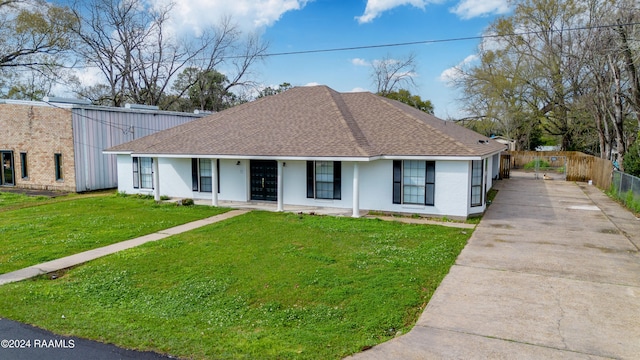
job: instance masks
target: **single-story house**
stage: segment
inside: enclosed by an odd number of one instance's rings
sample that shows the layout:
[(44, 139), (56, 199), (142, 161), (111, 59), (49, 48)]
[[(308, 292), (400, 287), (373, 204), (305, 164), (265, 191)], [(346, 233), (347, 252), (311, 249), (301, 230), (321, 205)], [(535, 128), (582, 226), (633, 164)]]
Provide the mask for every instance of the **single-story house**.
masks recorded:
[(79, 192), (117, 187), (116, 156), (101, 153), (103, 149), (130, 141), (202, 117), (200, 114), (161, 111), (154, 107), (135, 105), (129, 105), (124, 108), (117, 107), (95, 106), (83, 100), (55, 98), (45, 98), (44, 101), (27, 101), (0, 99), (0, 156), (3, 171), (0, 177), (0, 190), (4, 187), (11, 187)]
[(505, 146), (468, 129), (440, 119), (399, 102), (369, 93), (339, 93), (325, 86), (293, 88), (280, 94), (266, 97), (130, 142), (106, 149), (104, 153), (117, 155), (118, 175), (118, 188), (120, 192), (153, 194), (158, 201), (162, 195), (180, 198), (209, 199), (215, 207), (219, 201), (273, 202), (281, 212), (289, 205), (352, 209), (353, 217), (359, 216), (361, 210), (370, 210), (463, 218), (485, 211), (487, 191), (498, 176), (500, 154)]

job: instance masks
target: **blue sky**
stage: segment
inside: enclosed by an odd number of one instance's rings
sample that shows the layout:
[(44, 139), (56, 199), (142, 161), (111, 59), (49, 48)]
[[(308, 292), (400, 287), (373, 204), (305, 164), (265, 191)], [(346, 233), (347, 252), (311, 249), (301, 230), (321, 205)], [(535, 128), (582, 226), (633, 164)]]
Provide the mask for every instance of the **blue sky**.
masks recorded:
[[(495, 12), (465, 19), (451, 11), (456, 2), (445, 2), (418, 7), (407, 4), (396, 6), (379, 14), (376, 18), (364, 23), (359, 22), (357, 17), (362, 16), (367, 5), (366, 1), (316, 0), (305, 5), (302, 9), (288, 12), (266, 29), (263, 36), (271, 42), (270, 52), (274, 53), (294, 51), (409, 42), (479, 36), (495, 16)], [(265, 62), (261, 74), (266, 84), (279, 84), (286, 81), (295, 85), (304, 85), (312, 83), (324, 84), (343, 92), (361, 89), (375, 91), (370, 77), (372, 61), (386, 57), (402, 57), (412, 52), (417, 55), (417, 65), (416, 88), (410, 90), (433, 102), (437, 116), (444, 118), (460, 116), (458, 94), (441, 78), (447, 70), (459, 64), (475, 52), (480, 40), (468, 40), (428, 44), (359, 50), (271, 57)], [(420, 0), (413, 3), (427, 3)]]
[[(217, 22), (223, 16), (230, 16), (244, 32), (257, 31), (270, 43), (269, 53), (275, 53), (459, 38), (479, 36), (494, 18), (509, 11), (508, 0), (146, 0), (161, 4), (174, 3), (172, 15), (176, 29), (180, 33), (192, 33)], [(475, 53), (480, 40), (466, 40), (406, 46), (270, 57), (256, 70), (256, 80), (265, 86), (276, 86), (286, 81), (295, 86), (322, 84), (341, 92), (358, 91), (375, 91), (371, 78), (371, 62), (385, 57), (398, 58), (414, 53), (417, 58), (416, 86), (411, 92), (432, 101), (437, 116), (447, 119), (465, 116), (460, 110), (459, 93), (443, 79), (450, 69), (469, 59)]]

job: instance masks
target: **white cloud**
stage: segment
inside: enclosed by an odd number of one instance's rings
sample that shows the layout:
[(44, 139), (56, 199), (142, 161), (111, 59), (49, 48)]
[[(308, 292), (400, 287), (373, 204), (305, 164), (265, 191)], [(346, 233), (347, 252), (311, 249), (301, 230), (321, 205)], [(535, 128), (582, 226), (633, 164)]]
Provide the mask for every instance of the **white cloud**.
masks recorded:
[(492, 14), (504, 14), (510, 11), (509, 0), (462, 0), (458, 5), (449, 10), (463, 19), (470, 19), (475, 17), (486, 16)]
[(368, 0), (365, 9), (364, 14), (355, 18), (360, 24), (367, 23), (372, 21), (379, 16), (384, 12), (400, 6), (407, 5), (411, 5), (418, 8), (423, 9), (429, 3), (435, 3), (440, 2), (437, 0)]
[(360, 66), (370, 66), (371, 64), (364, 59), (360, 58), (354, 58), (350, 60), (353, 65)]
[[(171, 13), (178, 27), (186, 27), (198, 34), (205, 28), (220, 21), (221, 17), (228, 16), (243, 30), (250, 31), (270, 26), (280, 19), (282, 15), (289, 11), (300, 10), (311, 0), (182, 0), (174, 2)], [(157, 5), (165, 5), (172, 0), (149, 0)]]
[(360, 87), (356, 87), (349, 91), (349, 92), (353, 93), (360, 92), (370, 92), (370, 90), (363, 88)]
[(312, 82), (308, 83), (302, 86), (310, 87), (311, 86), (316, 86), (323, 85), (323, 84), (316, 82)]
[(472, 63), (478, 60), (478, 55), (469, 55), (461, 62), (457, 65), (453, 67), (447, 69), (442, 72), (439, 77), (439, 81), (443, 82), (448, 86), (453, 86), (456, 80), (460, 79), (464, 75), (464, 71), (467, 66)]

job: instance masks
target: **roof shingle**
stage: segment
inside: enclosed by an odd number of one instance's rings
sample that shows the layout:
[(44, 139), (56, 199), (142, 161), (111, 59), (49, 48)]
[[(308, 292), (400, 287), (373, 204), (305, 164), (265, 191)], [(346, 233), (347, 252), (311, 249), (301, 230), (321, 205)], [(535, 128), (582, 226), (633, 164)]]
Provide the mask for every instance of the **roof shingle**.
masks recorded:
[(136, 140), (106, 150), (112, 152), (129, 152), (140, 154), (228, 156), (319, 157), (431, 156), (484, 156), (504, 149), (504, 145), (453, 123), (442, 120), (402, 103), (369, 93), (339, 93), (325, 86), (294, 88), (277, 95), (266, 97)]

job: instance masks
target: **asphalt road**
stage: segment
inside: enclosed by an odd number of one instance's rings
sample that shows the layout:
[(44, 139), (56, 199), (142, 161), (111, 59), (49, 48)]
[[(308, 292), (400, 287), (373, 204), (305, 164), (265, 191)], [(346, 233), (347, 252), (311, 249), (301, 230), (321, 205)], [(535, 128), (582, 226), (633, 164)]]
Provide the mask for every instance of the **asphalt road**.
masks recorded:
[(99, 360), (117, 360), (140, 359), (145, 360), (172, 359), (174, 358), (151, 352), (142, 352), (124, 349), (112, 345), (74, 337), (65, 337), (28, 325), (5, 319), (0, 319), (0, 359), (23, 360), (84, 360), (88, 359)]

